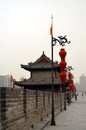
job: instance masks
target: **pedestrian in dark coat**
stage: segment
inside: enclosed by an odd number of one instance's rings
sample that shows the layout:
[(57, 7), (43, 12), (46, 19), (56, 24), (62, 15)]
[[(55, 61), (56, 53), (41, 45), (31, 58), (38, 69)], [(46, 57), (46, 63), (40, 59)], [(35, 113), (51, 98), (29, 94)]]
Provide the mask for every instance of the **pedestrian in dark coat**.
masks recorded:
[(77, 94), (75, 94), (75, 99), (77, 102)]

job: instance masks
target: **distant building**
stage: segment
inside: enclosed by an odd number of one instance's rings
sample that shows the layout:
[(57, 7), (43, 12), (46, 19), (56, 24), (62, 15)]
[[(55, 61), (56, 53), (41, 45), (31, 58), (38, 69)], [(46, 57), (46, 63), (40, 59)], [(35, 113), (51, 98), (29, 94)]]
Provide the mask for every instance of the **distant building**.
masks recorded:
[(1, 75), (0, 78), (0, 87), (11, 87), (11, 80), (9, 76), (10, 75), (4, 75), (6, 76)]
[(86, 90), (86, 75), (85, 77), (83, 73), (80, 77), (80, 87), (82, 90)]
[(80, 91), (80, 83), (76, 82), (77, 83), (74, 83), (77, 91)]

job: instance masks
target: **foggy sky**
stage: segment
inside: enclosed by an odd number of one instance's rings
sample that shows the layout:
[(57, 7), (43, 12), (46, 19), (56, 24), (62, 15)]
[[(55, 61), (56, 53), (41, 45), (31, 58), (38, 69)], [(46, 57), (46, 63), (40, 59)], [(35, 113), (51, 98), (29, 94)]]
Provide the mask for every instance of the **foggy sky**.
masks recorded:
[[(54, 35), (56, 38), (61, 35), (63, 35), (61, 36), (67, 35), (68, 40), (70, 40), (72, 44), (64, 46), (66, 51), (67, 51), (66, 61), (68, 66), (71, 65), (75, 69), (71, 72), (73, 73), (75, 82), (79, 81), (79, 75), (80, 77), (82, 73), (86, 75), (86, 64), (85, 60), (86, 56), (86, 7), (86, 0), (0, 0), (0, 75), (3, 75), (12, 74), (16, 80), (19, 80), (20, 77), (29, 78), (29, 73), (23, 69), (21, 69), (20, 64), (28, 64), (29, 62), (33, 62), (42, 55), (43, 51), (44, 51), (46, 55), (50, 58), (51, 58), (51, 39), (50, 34), (51, 16), (53, 13), (53, 19)], [(59, 52), (61, 48), (58, 43), (57, 44), (54, 48), (54, 61), (56, 61), (60, 62)]]

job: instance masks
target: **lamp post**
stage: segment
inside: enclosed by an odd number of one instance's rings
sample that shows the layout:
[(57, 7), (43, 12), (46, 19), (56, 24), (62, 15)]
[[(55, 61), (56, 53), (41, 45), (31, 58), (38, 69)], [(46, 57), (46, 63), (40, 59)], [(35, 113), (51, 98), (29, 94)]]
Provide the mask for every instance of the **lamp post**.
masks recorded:
[(57, 44), (55, 43), (59, 42), (59, 45), (64, 46), (65, 46), (65, 43), (69, 43), (68, 44), (71, 42), (67, 40), (66, 36), (58, 36), (58, 39), (54, 37), (53, 36), (53, 16), (51, 16), (51, 26), (50, 30), (51, 40), (51, 51), (52, 65), (52, 107), (51, 120), (51, 125), (56, 125), (55, 121), (55, 117), (54, 104), (54, 81), (53, 72), (54, 68), (53, 59), (53, 47)]

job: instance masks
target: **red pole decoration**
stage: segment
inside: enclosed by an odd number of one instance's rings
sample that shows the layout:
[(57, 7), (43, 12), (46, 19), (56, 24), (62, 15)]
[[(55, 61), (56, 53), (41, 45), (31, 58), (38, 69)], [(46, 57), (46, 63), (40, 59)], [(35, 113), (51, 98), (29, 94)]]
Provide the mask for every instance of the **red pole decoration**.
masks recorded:
[(75, 92), (76, 91), (74, 85), (72, 77), (73, 79), (73, 77), (71, 73), (72, 72), (68, 72), (69, 83), (69, 87), (71, 92)]
[(59, 53), (59, 55), (61, 58), (61, 60), (65, 60), (66, 54), (67, 54), (65, 50), (65, 49), (62, 48)]
[(70, 77), (69, 82), (71, 84), (73, 84), (73, 81)]
[(67, 63), (65, 61), (61, 61), (59, 65), (60, 65), (60, 69), (63, 70), (66, 68)]
[(69, 85), (70, 90), (72, 90), (74, 86), (71, 82)]
[(65, 61), (66, 54), (67, 54), (65, 50), (66, 49), (61, 49), (59, 53), (59, 54), (61, 58), (61, 62), (59, 63), (60, 67), (60, 71), (61, 71), (59, 75), (60, 77), (61, 83), (64, 84), (64, 110), (66, 110), (66, 89), (65, 85), (66, 79), (66, 73), (65, 69), (67, 64)]
[(61, 71), (59, 75), (62, 82), (65, 83), (66, 79), (66, 74), (65, 69), (67, 64), (65, 60), (66, 54), (67, 54), (65, 50), (65, 49), (62, 48), (59, 53), (59, 54), (61, 58), (61, 62), (59, 63), (60, 67), (60, 71)]
[(51, 24), (50, 31), (50, 35), (53, 36), (53, 17), (51, 17)]
[(68, 78), (71, 79), (72, 79), (73, 76), (72, 76), (71, 72), (68, 72)]
[(69, 85), (70, 91), (75, 92), (76, 90), (73, 83), (70, 83)]
[(61, 81), (65, 83), (66, 79), (66, 72), (62, 72), (59, 74), (60, 76)]

